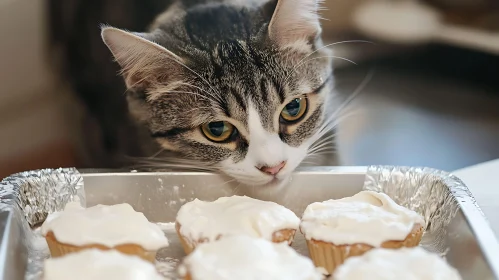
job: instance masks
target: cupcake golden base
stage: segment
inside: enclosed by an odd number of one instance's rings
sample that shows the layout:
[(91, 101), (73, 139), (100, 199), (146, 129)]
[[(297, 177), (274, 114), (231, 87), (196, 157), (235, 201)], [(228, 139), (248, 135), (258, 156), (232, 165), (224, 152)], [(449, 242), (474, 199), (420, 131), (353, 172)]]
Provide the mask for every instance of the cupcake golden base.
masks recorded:
[[(175, 228), (178, 236), (180, 240), (182, 246), (186, 254), (190, 254), (196, 247), (198, 245), (210, 241), (206, 238), (201, 239), (194, 242), (189, 241), (186, 237), (182, 235), (180, 231), (181, 227), (180, 223), (176, 222)], [(287, 242), (290, 246), (292, 244), (296, 230), (292, 229), (285, 229), (277, 231), (272, 234), (272, 242), (277, 243)], [(219, 235), (215, 240), (219, 240), (222, 235)]]
[(300, 220), (294, 212), (274, 202), (260, 200), (244, 196), (231, 196), (229, 197), (221, 197), (214, 201), (203, 201), (196, 199), (185, 204), (179, 209), (176, 219), (176, 230), (186, 253), (189, 254), (198, 244), (210, 242), (219, 240), (223, 236), (246, 235), (255, 238), (260, 238), (277, 243), (286, 242), (290, 245), (293, 240), (295, 232), (299, 228)]
[(69, 244), (62, 243), (57, 240), (53, 232), (48, 232), (45, 238), (49, 248), (52, 257), (60, 257), (69, 254), (89, 249), (112, 250), (116, 250), (124, 254), (137, 256), (141, 258), (150, 262), (154, 262), (156, 257), (156, 251), (148, 251), (138, 245), (132, 244), (128, 244), (118, 245), (112, 248), (108, 247), (98, 244), (94, 244), (82, 246), (77, 246)]
[(300, 229), (306, 238), (311, 258), (316, 266), (324, 268), (330, 274), (349, 257), (361, 255), (374, 248), (388, 248), (395, 249), (405, 247), (413, 247), (418, 245), (422, 237), (425, 224), (424, 218), (419, 214), (396, 203), (386, 194), (369, 191), (362, 191), (352, 196), (339, 199), (333, 199), (308, 205), (303, 214)]
[[(350, 257), (362, 255), (376, 247), (366, 244), (360, 244), (336, 245), (332, 243), (312, 239), (307, 241), (308, 248), (311, 259), (317, 267), (323, 267), (331, 275), (337, 267), (344, 263), (345, 260)], [(422, 225), (415, 225), (409, 235), (403, 241), (386, 241), (382, 243), (381, 248), (393, 249), (397, 249), (405, 247), (417, 247), (421, 240), (424, 231)]]

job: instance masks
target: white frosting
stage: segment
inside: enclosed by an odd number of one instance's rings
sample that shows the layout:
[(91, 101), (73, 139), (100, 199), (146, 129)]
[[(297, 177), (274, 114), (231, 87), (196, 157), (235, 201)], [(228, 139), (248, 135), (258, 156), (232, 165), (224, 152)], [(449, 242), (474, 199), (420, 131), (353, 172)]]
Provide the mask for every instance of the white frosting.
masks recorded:
[(142, 246), (144, 249), (152, 251), (168, 246), (168, 241), (160, 227), (154, 223), (150, 223), (142, 213), (135, 211), (130, 205), (125, 203), (110, 206), (98, 205), (88, 208), (82, 208), (78, 203), (68, 203), (63, 211), (50, 214), (42, 226), (42, 234), (45, 235), (52, 230), (58, 242), (79, 246), (94, 244), (100, 244), (109, 247), (125, 244), (134, 244)]
[(90, 249), (75, 253), (66, 255), (62, 257), (47, 259), (44, 263), (44, 271), (43, 280), (66, 280), (70, 279), (75, 280), (108, 280), (112, 279), (129, 280), (165, 280), (156, 270), (154, 265), (135, 256), (125, 255), (113, 250), (107, 251), (103, 251), (96, 249)]
[(365, 279), (374, 280), (398, 280), (402, 279), (407, 280), (460, 280), (461, 278), (457, 270), (449, 265), (441, 258), (437, 254), (430, 253), (419, 247), (413, 248), (403, 248), (398, 250), (388, 249), (374, 249), (359, 257), (352, 257), (347, 259), (344, 264), (335, 271), (333, 278), (335, 280), (361, 280)]
[(189, 273), (193, 280), (259, 280), (263, 279), (270, 280), (318, 280), (322, 279), (322, 275), (315, 267), (311, 260), (299, 254), (285, 243), (277, 244), (261, 238), (253, 238), (245, 235), (226, 237), (214, 242), (201, 244), (190, 255), (185, 258), (180, 270), (180, 274)]
[(379, 247), (384, 242), (390, 240), (404, 240), (412, 230), (415, 224), (424, 225), (424, 220), (420, 215), (413, 211), (396, 204), (392, 199), (385, 194), (369, 191), (363, 191), (353, 196), (336, 200), (331, 200), (310, 204), (306, 209), (303, 215), (300, 227), (307, 239), (315, 239), (340, 245), (360, 243), (368, 244), (375, 247)]
[(180, 233), (185, 237), (193, 241), (206, 238), (210, 241), (214, 240), (219, 236), (242, 234), (271, 240), (273, 232), (285, 229), (297, 229), (300, 222), (299, 218), (290, 210), (274, 202), (263, 201), (244, 196), (232, 196), (230, 197), (222, 197), (213, 202), (201, 201), (197, 199), (183, 205), (177, 215), (177, 221), (181, 226)]

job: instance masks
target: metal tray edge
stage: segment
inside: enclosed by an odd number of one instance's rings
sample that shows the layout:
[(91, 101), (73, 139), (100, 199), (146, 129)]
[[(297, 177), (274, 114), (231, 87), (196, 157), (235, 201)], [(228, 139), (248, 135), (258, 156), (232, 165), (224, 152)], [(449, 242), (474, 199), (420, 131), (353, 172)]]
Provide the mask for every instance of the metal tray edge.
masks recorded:
[[(465, 191), (467, 195), (460, 195), (457, 201), (479, 244), (481, 249), (485, 256), (490, 268), (498, 280), (499, 278), (499, 242), (488, 221), (474, 199), (472, 194), (464, 183), (456, 176), (450, 173), (439, 171), (440, 177), (445, 181), (448, 186), (460, 186)], [(86, 176), (105, 176), (111, 174), (131, 173), (135, 175), (150, 175), (154, 173), (158, 175), (187, 174), (216, 174), (204, 172), (135, 172), (131, 170), (95, 169), (77, 169), (80, 174)], [(367, 166), (351, 166), (329, 167), (324, 166), (322, 167), (306, 167), (298, 169), (295, 173), (339, 173), (364, 174), (371, 168)], [(9, 238), (9, 227), (12, 226), (13, 219), (12, 215), (2, 215), (2, 219), (0, 219), (0, 255), (0, 262), (5, 265), (9, 254), (6, 249), (8, 246), (7, 242)], [(16, 208), (16, 197), (18, 189), (12, 189), (13, 192), (8, 193), (5, 189), (0, 189), (0, 204), (4, 204), (0, 208), (0, 213), (7, 212), (13, 213)], [(24, 178), (19, 179), (18, 175), (26, 172), (21, 172), (4, 178), (0, 186), (13, 186), (9, 184), (9, 180), (16, 179), (21, 183), (28, 180)], [(10, 279), (7, 267), (0, 266), (0, 276), (4, 279)], [(56, 169), (41, 169), (27, 172), (46, 171), (54, 170)], [(76, 170), (72, 168), (57, 170)], [(12, 207), (5, 207), (9, 205)]]
[(476, 202), (473, 195), (463, 181), (456, 176), (450, 173), (442, 172), (442, 174), (446, 174), (448, 176), (442, 176), (448, 185), (457, 185), (461, 186), (463, 190), (467, 192), (466, 196), (461, 195), (457, 200), (458, 203), (469, 224), (474, 236), (475, 236), (485, 257), (492, 271), (497, 279), (499, 279), (499, 241), (482, 210)]

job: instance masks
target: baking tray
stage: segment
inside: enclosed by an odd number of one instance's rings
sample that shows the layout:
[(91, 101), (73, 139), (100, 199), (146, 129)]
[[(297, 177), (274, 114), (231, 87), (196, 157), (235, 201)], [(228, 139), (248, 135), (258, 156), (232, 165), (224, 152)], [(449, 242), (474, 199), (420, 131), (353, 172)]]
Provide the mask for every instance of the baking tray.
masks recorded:
[[(67, 201), (78, 199), (88, 206), (103, 204), (129, 203), (138, 211), (143, 212), (151, 222), (159, 223), (172, 243), (158, 254), (158, 269), (172, 279), (176, 279), (176, 266), (184, 255), (173, 228), (176, 213), (182, 204), (196, 198), (204, 200), (214, 200), (219, 197), (239, 194), (277, 202), (293, 210), (300, 216), (308, 203), (353, 195), (363, 189), (383, 191), (399, 203), (421, 213), (427, 220), (426, 231), (421, 245), (429, 250), (442, 254), (450, 264), (457, 268), (464, 279), (499, 279), (499, 243), (488, 223), (464, 184), (453, 175), (433, 169), (383, 166), (365, 167), (313, 167), (301, 169), (294, 174), (290, 185), (281, 190), (241, 186), (225, 176), (207, 173), (191, 172), (143, 172), (63, 169), (50, 169), (25, 172), (13, 175), (3, 180), (0, 186), (0, 279), (10, 280), (21, 279), (40, 279), (41, 265), (48, 254), (44, 240), (35, 229), (50, 212), (61, 209)], [(293, 247), (299, 252), (307, 256), (306, 246), (302, 235), (298, 232)]]

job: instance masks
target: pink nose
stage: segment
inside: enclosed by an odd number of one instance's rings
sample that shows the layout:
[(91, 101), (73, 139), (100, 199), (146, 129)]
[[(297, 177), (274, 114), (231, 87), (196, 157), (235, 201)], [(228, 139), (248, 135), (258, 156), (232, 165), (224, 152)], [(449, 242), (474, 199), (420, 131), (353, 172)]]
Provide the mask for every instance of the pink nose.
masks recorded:
[(259, 168), (261, 171), (270, 175), (275, 175), (285, 166), (286, 162), (284, 161), (276, 165), (271, 167), (267, 166), (263, 166)]

